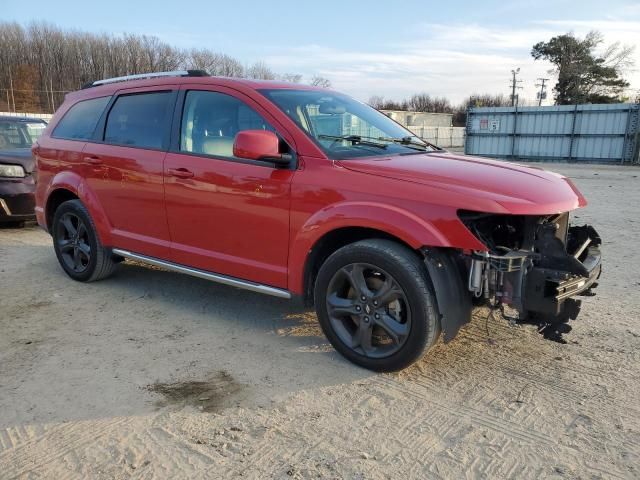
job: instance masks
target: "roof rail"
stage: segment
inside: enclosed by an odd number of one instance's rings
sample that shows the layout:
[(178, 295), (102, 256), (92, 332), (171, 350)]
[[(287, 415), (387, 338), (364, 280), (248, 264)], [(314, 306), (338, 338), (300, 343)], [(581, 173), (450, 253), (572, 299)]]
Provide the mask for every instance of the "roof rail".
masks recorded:
[(204, 77), (210, 75), (204, 70), (179, 70), (175, 71), (159, 72), (137, 74), (117, 77), (99, 80), (87, 84), (82, 87), (83, 89), (102, 85), (133, 80), (161, 77)]

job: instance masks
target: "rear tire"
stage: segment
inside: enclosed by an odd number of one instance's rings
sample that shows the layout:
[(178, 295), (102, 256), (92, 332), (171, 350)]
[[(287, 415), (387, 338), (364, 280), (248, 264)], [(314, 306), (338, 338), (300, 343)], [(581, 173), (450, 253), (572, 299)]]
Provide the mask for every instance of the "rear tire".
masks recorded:
[(391, 240), (373, 239), (356, 242), (346, 246), (333, 253), (320, 268), (314, 288), (315, 305), (321, 327), (334, 348), (352, 362), (370, 370), (384, 372), (400, 370), (419, 360), (436, 341), (440, 333), (440, 323), (433, 288), (423, 261), (413, 250)]
[(86, 208), (79, 199), (65, 201), (57, 208), (54, 215), (51, 229), (55, 251), (59, 262), (66, 273), (74, 280), (85, 282), (91, 282), (105, 278), (113, 272), (116, 266), (111, 253), (110, 249), (103, 247), (98, 237), (94, 222)]

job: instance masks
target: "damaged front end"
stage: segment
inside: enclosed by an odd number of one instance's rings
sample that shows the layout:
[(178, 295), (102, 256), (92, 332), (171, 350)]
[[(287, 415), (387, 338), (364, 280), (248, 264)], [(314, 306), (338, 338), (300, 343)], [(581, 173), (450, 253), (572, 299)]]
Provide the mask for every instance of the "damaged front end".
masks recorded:
[(573, 297), (580, 295), (591, 295), (601, 271), (600, 238), (592, 226), (569, 226), (569, 213), (540, 216), (487, 214), (460, 210), (459, 217), (468, 229), (487, 247), (487, 251), (475, 251), (466, 256), (465, 261), (468, 268), (468, 288), (476, 299), (502, 311), (505, 317), (517, 322), (535, 323), (546, 338), (563, 342), (561, 334), (569, 331), (568, 321), (577, 317), (581, 302)]

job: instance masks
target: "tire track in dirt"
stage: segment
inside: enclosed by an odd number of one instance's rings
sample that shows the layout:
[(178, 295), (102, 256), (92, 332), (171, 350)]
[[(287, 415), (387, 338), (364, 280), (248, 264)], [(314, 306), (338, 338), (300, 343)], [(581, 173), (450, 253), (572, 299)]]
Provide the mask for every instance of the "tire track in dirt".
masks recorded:
[(413, 385), (407, 382), (402, 384), (388, 377), (377, 377), (372, 381), (380, 386), (394, 389), (400, 396), (411, 397), (422, 402), (426, 401), (461, 421), (478, 424), (503, 435), (509, 438), (517, 439), (524, 442), (545, 444), (554, 443), (550, 437), (542, 433), (516, 425), (512, 422), (499, 418), (475, 408), (459, 404), (454, 406), (442, 399), (437, 398), (433, 393), (435, 385)]
[[(59, 428), (49, 431), (37, 438), (35, 442), (23, 443), (12, 449), (4, 452), (0, 459), (3, 465), (3, 474), (8, 478), (14, 478), (47, 465), (62, 458), (70, 452), (88, 444), (103, 436), (125, 422), (127, 418), (120, 418), (99, 423), (94, 423), (88, 428), (87, 422), (79, 422), (66, 428)], [(41, 444), (50, 440), (58, 449), (43, 448)]]
[[(0, 460), (6, 455), (10, 454), (11, 451), (27, 443), (33, 445), (45, 438), (45, 437), (65, 428), (70, 429), (72, 425), (62, 424), (50, 425), (20, 426), (8, 427), (0, 431)], [(23, 432), (19, 433), (21, 429)]]
[[(586, 403), (592, 408), (613, 412), (630, 421), (636, 421), (640, 416), (640, 409), (625, 403), (621, 404), (622, 400), (593, 389), (585, 389), (584, 385), (606, 384), (611, 372), (582, 365), (575, 365), (568, 361), (559, 361), (556, 354), (542, 352), (535, 358), (536, 362), (530, 369), (545, 369), (545, 375), (522, 368), (514, 368), (512, 359), (496, 355), (488, 355), (473, 357), (473, 365), (486, 376), (490, 371), (492, 375), (508, 376), (514, 379), (524, 382), (522, 389), (531, 388), (548, 392), (554, 399), (559, 397), (573, 404), (579, 404)], [(433, 381), (439, 375), (444, 375), (450, 385), (452, 381), (458, 383), (459, 379), (455, 374), (455, 368), (452, 372), (444, 371), (410, 374), (407, 378), (416, 383), (431, 382), (430, 388), (434, 388), (438, 385)], [(464, 332), (464, 338), (475, 338), (481, 344), (485, 342), (487, 338), (480, 331), (474, 330)], [(448, 351), (443, 355), (454, 358), (448, 359), (449, 364), (456, 364), (456, 358), (460, 355), (453, 351)], [(514, 328), (502, 325), (499, 330)]]
[[(435, 433), (445, 438), (449, 437), (456, 429), (461, 429), (460, 424), (475, 425), (481, 425), (507, 441), (513, 440), (529, 444), (540, 450), (552, 450), (556, 452), (562, 451), (564, 456), (574, 457), (574, 461), (587, 471), (600, 473), (605, 472), (612, 478), (626, 478), (625, 473), (613, 468), (605, 469), (591, 465), (584, 458), (598, 458), (598, 452), (594, 451), (587, 457), (577, 455), (571, 447), (560, 445), (554, 438), (547, 434), (536, 430), (527, 425), (518, 425), (513, 422), (464, 404), (450, 402), (434, 393), (439, 391), (437, 383), (423, 377), (420, 382), (410, 381), (401, 382), (386, 376), (381, 376), (373, 379), (373, 383), (378, 383), (386, 389), (392, 388), (402, 397), (415, 399), (423, 403), (427, 402), (440, 411), (441, 424), (437, 423), (438, 416), (415, 418), (405, 425), (414, 425), (429, 421), (433, 423)], [(509, 461), (521, 462), (525, 465), (536, 465), (536, 458), (532, 458), (527, 461), (513, 459)], [(483, 472), (483, 476), (492, 477), (500, 472)], [(471, 467), (468, 463), (459, 466), (465, 471)], [(401, 436), (412, 429), (405, 426)]]

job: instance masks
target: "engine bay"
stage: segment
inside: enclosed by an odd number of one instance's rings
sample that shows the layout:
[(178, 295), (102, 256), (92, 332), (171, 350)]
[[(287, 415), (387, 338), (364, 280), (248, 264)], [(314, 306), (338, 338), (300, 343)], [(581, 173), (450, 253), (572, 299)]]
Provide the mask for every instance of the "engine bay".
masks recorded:
[(485, 304), (494, 309), (500, 309), (504, 317), (516, 323), (534, 323), (546, 338), (563, 342), (562, 334), (571, 330), (567, 322), (576, 318), (580, 310), (581, 301), (572, 297), (580, 295), (592, 295), (601, 271), (600, 237), (591, 225), (571, 226), (568, 212), (555, 215), (537, 216), (487, 214), (460, 210), (459, 217), (468, 229), (487, 246), (487, 251), (475, 251), (464, 255), (464, 262), (468, 273), (467, 286), (477, 303)]

